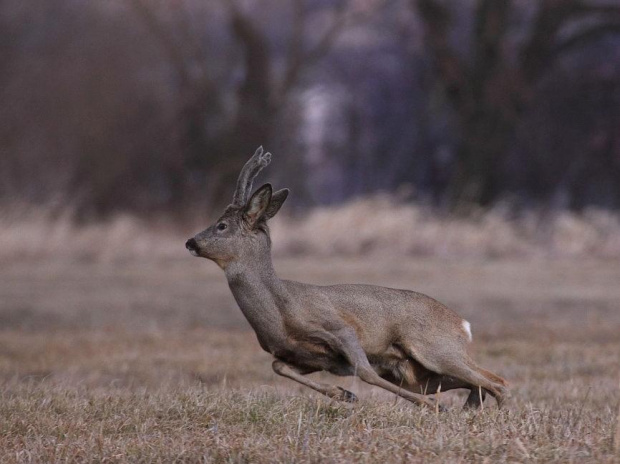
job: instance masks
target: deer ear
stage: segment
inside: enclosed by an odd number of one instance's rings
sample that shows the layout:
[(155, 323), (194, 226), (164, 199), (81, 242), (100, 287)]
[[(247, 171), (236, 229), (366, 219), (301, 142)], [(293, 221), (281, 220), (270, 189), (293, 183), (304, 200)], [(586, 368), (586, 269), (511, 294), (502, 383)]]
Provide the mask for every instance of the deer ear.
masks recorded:
[(245, 220), (248, 222), (251, 227), (254, 227), (258, 221), (262, 218), (269, 206), (272, 198), (272, 188), (270, 184), (265, 184), (256, 191), (248, 201), (245, 207), (243, 215)]
[(276, 215), (287, 198), (289, 193), (289, 189), (284, 188), (273, 193), (270, 203), (265, 212), (265, 218), (270, 219)]

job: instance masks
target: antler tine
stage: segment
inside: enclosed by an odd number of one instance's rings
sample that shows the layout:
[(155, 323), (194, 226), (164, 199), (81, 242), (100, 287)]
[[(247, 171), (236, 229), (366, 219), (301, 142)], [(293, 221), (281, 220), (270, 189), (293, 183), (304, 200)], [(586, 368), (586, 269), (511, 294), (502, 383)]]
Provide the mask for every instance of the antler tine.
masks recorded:
[(252, 189), (253, 180), (263, 168), (267, 166), (271, 161), (271, 153), (267, 152), (263, 152), (263, 148), (261, 145), (255, 152), (253, 156), (246, 162), (241, 171), (238, 179), (236, 189), (233, 198), (233, 204), (239, 206), (243, 206), (247, 201), (248, 196)]

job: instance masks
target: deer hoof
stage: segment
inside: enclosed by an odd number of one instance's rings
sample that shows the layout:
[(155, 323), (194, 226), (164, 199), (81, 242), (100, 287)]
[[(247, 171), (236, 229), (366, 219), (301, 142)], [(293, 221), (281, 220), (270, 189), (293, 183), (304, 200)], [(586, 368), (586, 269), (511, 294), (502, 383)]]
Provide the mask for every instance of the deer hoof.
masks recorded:
[(358, 400), (357, 396), (353, 393), (340, 387), (337, 387), (339, 391), (337, 395), (338, 396), (333, 397), (338, 400), (346, 402), (351, 403), (357, 402)]
[(448, 409), (436, 400), (432, 399), (430, 403), (427, 403), (428, 406), (433, 409), (439, 412), (443, 413), (448, 412)]

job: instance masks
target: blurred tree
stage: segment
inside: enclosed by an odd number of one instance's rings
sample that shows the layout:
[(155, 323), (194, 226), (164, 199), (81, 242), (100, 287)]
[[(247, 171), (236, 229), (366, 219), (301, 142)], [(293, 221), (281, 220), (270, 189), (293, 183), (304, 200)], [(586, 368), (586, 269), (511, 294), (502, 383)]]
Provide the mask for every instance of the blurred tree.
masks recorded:
[(505, 191), (505, 179), (501, 175), (500, 168), (513, 142), (518, 123), (537, 95), (537, 87), (556, 61), (566, 55), (610, 33), (620, 33), (620, 7), (616, 2), (600, 3), (577, 0), (541, 0), (517, 47), (516, 56), (511, 56), (507, 37), (510, 31), (509, 17), (516, 7), (512, 0), (476, 0), (470, 50), (460, 54), (451, 41), (454, 25), (454, 4), (443, 0), (411, 0), (425, 27), (427, 45), (433, 57), (437, 76), (447, 99), (457, 115), (460, 134), (456, 163), (449, 186), (449, 196), (453, 208), (476, 203), (489, 204)]
[(113, 2), (87, 3), (77, 0), (56, 1), (36, 0), (25, 2), (18, 0), (3, 0), (0, 4), (0, 125), (0, 203), (30, 204), (58, 211), (73, 211), (80, 217), (100, 216), (122, 208), (138, 210), (146, 204), (153, 209), (162, 206), (160, 189), (154, 188), (160, 156), (157, 144), (163, 145), (161, 123), (166, 97), (159, 84), (154, 53), (126, 17), (113, 8)]
[(461, 200), (488, 203), (511, 191), (533, 206), (541, 199), (556, 206), (580, 208), (591, 204), (620, 207), (620, 150), (619, 146), (620, 64), (619, 4), (562, 0), (340, 0), (110, 0), (102, 3), (79, 0), (1, 0), (0, 13), (0, 206), (26, 204), (73, 212), (86, 220), (126, 210), (140, 214), (205, 211), (227, 201), (239, 166), (260, 143), (283, 155), (268, 176), (285, 176), (300, 206), (334, 203), (379, 191), (395, 192), (401, 184), (415, 187), (399, 191), (419, 200), (444, 200), (449, 189), (454, 206)]
[[(180, 132), (181, 144), (181, 165), (206, 180), (207, 191), (202, 195), (218, 203), (227, 203), (226, 193), (234, 182), (239, 168), (258, 145), (270, 146), (275, 138), (276, 125), (289, 103), (291, 94), (305, 73), (330, 51), (340, 34), (349, 26), (372, 15), (380, 2), (371, 2), (371, 7), (359, 8), (358, 2), (348, 1), (335, 2), (318, 8), (318, 12), (330, 15), (330, 20), (319, 32), (309, 29), (308, 24), (317, 10), (316, 6), (305, 0), (292, 0), (285, 11), (274, 11), (272, 17), (284, 17), (291, 25), (288, 37), (281, 38), (280, 43), (286, 44), (282, 53), (270, 45), (271, 31), (262, 29), (255, 17), (257, 11), (267, 2), (256, 2), (249, 8), (244, 9), (233, 0), (225, 0), (219, 5), (227, 15), (231, 34), (240, 48), (238, 63), (234, 63), (239, 54), (230, 54), (227, 73), (221, 78), (235, 83), (231, 93), (222, 92), (230, 83), (217, 82), (210, 67), (214, 60), (202, 53), (199, 44), (201, 39), (192, 35), (192, 31), (178, 16), (175, 24), (166, 23), (162, 9), (171, 7), (170, 2), (155, 3), (142, 0), (132, 0), (132, 5), (159, 43), (177, 75), (180, 105), (176, 122)], [(181, 193), (182, 179), (188, 174), (180, 169), (176, 191)], [(240, 67), (241, 78), (236, 80), (234, 72), (236, 66)], [(226, 119), (226, 124), (217, 124), (214, 116)], [(232, 108), (227, 115), (223, 114), (226, 108)], [(224, 101), (232, 95), (233, 102)], [(221, 129), (216, 131), (211, 128), (216, 125)], [(205, 186), (198, 182), (201, 189)]]

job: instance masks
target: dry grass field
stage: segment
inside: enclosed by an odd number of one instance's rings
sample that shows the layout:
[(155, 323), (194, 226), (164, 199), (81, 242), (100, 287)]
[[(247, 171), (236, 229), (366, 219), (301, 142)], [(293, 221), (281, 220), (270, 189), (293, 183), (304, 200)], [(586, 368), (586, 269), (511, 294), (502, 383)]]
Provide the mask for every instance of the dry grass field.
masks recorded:
[(603, 463), (620, 462), (619, 404), (620, 395), (620, 262), (602, 259), (450, 259), (372, 256), (323, 258), (302, 256), (277, 258), (275, 264), (281, 276), (317, 283), (365, 282), (423, 291), (452, 306), (473, 323), (473, 352), (478, 362), (510, 380), (513, 392), (506, 408), (498, 411), (490, 398), (480, 412), (460, 412), (465, 393), (447, 392), (439, 398), (450, 410), (445, 413), (420, 408), (350, 378), (323, 377), (358, 393), (361, 401), (354, 406), (340, 405), (271, 372), (269, 355), (262, 352), (230, 295), (223, 274), (214, 264), (185, 255), (180, 239), (178, 257), (110, 260), (77, 259), (4, 259), (0, 267), (0, 462), (257, 462), (385, 462), (548, 462)]

